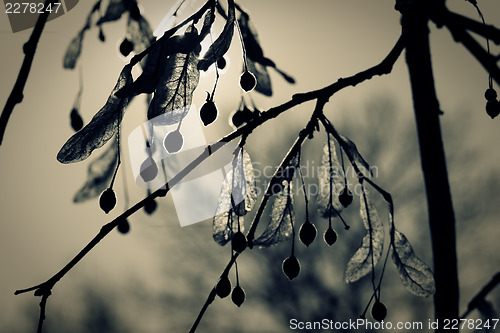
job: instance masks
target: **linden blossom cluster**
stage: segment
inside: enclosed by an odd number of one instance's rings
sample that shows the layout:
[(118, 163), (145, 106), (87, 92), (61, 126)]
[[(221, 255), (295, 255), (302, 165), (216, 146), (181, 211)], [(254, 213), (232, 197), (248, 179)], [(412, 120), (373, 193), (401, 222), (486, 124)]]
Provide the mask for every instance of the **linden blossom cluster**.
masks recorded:
[(296, 319), (290, 319), (289, 324), (289, 328), (293, 330), (361, 330), (359, 329), (368, 330), (383, 330), (387, 329), (390, 330), (392, 329), (423, 330), (423, 322), (398, 322), (394, 324), (391, 322), (382, 321), (378, 322), (378, 321), (373, 322), (366, 319), (361, 319), (361, 318), (354, 320), (350, 319), (347, 321), (334, 321), (326, 318), (319, 321), (299, 321)]

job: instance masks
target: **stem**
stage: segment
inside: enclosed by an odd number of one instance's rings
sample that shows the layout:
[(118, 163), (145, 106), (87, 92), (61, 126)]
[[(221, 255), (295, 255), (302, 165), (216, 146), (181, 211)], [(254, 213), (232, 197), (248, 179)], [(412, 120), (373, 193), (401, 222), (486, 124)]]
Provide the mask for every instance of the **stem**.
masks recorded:
[(426, 190), (431, 238), (434, 261), (434, 267), (436, 286), (436, 292), (434, 296), (435, 312), (435, 317), (439, 320), (459, 318), (458, 313), (459, 290), (457, 272), (456, 240), (455, 233), (455, 222), (446, 164), (445, 156), (439, 120), (440, 109), (435, 90), (430, 52), (427, 23), (428, 19), (425, 13), (425, 6), (433, 6), (427, 2), (423, 5), (419, 4), (403, 12), (402, 21), (404, 38), (406, 46), (406, 59), (410, 77), (420, 150), (421, 161)]
[[(23, 93), (31, 68), (32, 63), (35, 55), (36, 49), (45, 25), (50, 14), (50, 11), (44, 11), (39, 17), (28, 41), (24, 44), (23, 49), (25, 56), (21, 68), (14, 86), (8, 98), (0, 117), (0, 146), (2, 143), (3, 139), (8, 122), (15, 106), (23, 101)], [(54, 4), (56, 0), (46, 0), (44, 4), (44, 9), (50, 4)]]

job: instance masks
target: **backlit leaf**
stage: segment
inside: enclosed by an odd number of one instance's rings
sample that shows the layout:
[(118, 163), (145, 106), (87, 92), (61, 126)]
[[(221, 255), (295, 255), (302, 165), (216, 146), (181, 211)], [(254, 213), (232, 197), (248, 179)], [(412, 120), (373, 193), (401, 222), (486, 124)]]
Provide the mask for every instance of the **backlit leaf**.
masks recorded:
[(257, 80), (257, 84), (255, 88), (256, 91), (266, 96), (272, 96), (272, 87), (270, 78), (266, 67), (258, 63), (248, 59), (247, 62), (248, 70), (254, 74)]
[(398, 270), (402, 282), (406, 289), (415, 295), (425, 297), (432, 295), (435, 291), (435, 287), (434, 278), (431, 269), (421, 260), (416, 256), (411, 245), (404, 234), (395, 229), (394, 230), (394, 240), (392, 252), (392, 259)]
[(254, 90), (268, 96), (272, 96), (272, 88), (270, 78), (266, 66), (261, 63), (264, 58), (263, 51), (259, 43), (256, 31), (251, 26), (247, 15), (242, 14), (238, 20), (239, 25), (242, 37), (246, 52), (248, 70), (254, 74), (257, 80), (257, 85)]
[(371, 166), (367, 163), (359, 152), (354, 142), (349, 139), (349, 138), (338, 133), (340, 143), (342, 147), (348, 156), (352, 159), (352, 163), (356, 165), (365, 176), (369, 176), (373, 174), (371, 174)]
[(154, 37), (150, 26), (147, 20), (141, 15), (138, 19), (130, 18), (128, 22), (127, 29), (127, 33), (130, 39), (134, 46), (134, 52), (137, 54), (145, 50), (151, 44), (155, 37)]
[(109, 0), (109, 3), (104, 15), (102, 16), (96, 24), (99, 25), (103, 23), (118, 20), (122, 15), (124, 13), (127, 11), (127, 2), (129, 1), (121, 0)]
[[(316, 199), (316, 208), (319, 215), (325, 218), (329, 216), (335, 217), (343, 209), (343, 205), (340, 203), (338, 195), (345, 188), (344, 174), (343, 170), (337, 158), (336, 143), (334, 139), (330, 137), (329, 142), (326, 142), (324, 147), (320, 167), (318, 171), (319, 189)], [(330, 193), (333, 196), (331, 197), (332, 204), (330, 206)]]
[(249, 155), (244, 150), (239, 150), (236, 156), (233, 160), (230, 169), (225, 176), (221, 189), (213, 222), (213, 237), (216, 242), (222, 246), (226, 244), (238, 230), (243, 232), (243, 218), (240, 218), (253, 208), (257, 195), (255, 189), (255, 180)]
[(283, 184), (283, 190), (276, 195), (273, 203), (270, 222), (262, 234), (258, 238), (253, 240), (253, 244), (262, 247), (267, 247), (275, 245), (292, 237), (293, 233), (293, 218), (294, 214), (293, 207), (292, 183), (284, 179)]
[(87, 180), (80, 190), (78, 190), (74, 197), (73, 201), (76, 203), (82, 202), (97, 197), (108, 187), (112, 177), (113, 176), (117, 161), (118, 144), (115, 135), (115, 139), (111, 141), (108, 148), (99, 156), (89, 164), (87, 174)]
[(347, 284), (358, 280), (362, 277), (371, 272), (374, 267), (379, 261), (382, 255), (385, 235), (383, 225), (380, 219), (376, 208), (365, 189), (364, 193), (360, 197), (360, 214), (367, 232), (363, 239), (361, 247), (358, 249), (348, 263), (345, 275), (345, 280)]
[(148, 111), (148, 119), (151, 120), (161, 115), (168, 115), (167, 118), (161, 116), (162, 120), (168, 119), (161, 125), (166, 125), (175, 124), (185, 117), (186, 113), (184, 110), (188, 110), (192, 102), (192, 95), (199, 82), (198, 57), (201, 48), (198, 38), (198, 34), (194, 28), (192, 32), (188, 32), (178, 40), (177, 49), (179, 52), (172, 55), (165, 59), (159, 61), (165, 61), (163, 68), (163, 72), (159, 80), (156, 88), (154, 97), (150, 104)]
[(83, 39), (85, 30), (83, 30), (78, 33), (78, 35), (73, 38), (68, 47), (66, 51), (65, 55), (63, 59), (63, 67), (66, 69), (74, 69), (77, 61), (81, 53)]
[(228, 50), (230, 46), (233, 36), (234, 32), (235, 14), (235, 9), (234, 0), (228, 0), (228, 16), (224, 27), (222, 32), (209, 48), (203, 58), (199, 60), (198, 65), (198, 69), (205, 71), (214, 63), (220, 59)]
[(84, 160), (91, 154), (93, 150), (101, 147), (110, 139), (114, 136), (117, 131), (125, 109), (128, 103), (128, 98), (122, 98), (115, 96), (115, 93), (129, 82), (131, 81), (131, 65), (126, 65), (122, 70), (119, 76), (118, 80), (105, 105), (97, 112), (89, 123), (81, 130), (73, 135), (64, 145), (59, 152), (57, 156), (58, 161), (62, 163), (72, 163)]

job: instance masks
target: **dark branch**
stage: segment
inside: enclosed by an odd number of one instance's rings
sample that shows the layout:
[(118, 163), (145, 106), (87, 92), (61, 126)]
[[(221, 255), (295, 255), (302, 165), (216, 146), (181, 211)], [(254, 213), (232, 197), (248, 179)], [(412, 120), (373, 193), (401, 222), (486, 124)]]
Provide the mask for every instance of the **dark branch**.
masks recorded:
[(478, 307), (478, 306), (481, 302), (485, 300), (486, 296), (500, 283), (500, 272), (497, 272), (492, 279), (487, 285), (483, 287), (479, 293), (472, 298), (467, 307), (467, 309), (465, 313), (461, 315), (461, 318), (466, 318), (469, 314), (471, 312)]
[[(203, 316), (208, 308), (210, 304), (212, 304), (215, 299), (216, 295), (216, 288), (214, 285), (214, 287), (209, 294), (209, 295), (198, 315), (189, 332), (190, 333), (194, 333), (196, 330)], [(228, 275), (229, 272), (238, 257), (240, 253), (234, 252), (229, 262), (226, 266), (223, 272), (220, 276), (221, 278)]]
[(43, 323), (45, 319), (46, 306), (47, 300), (51, 293), (50, 290), (44, 290), (41, 296), (40, 309), (40, 311), (39, 320), (37, 328), (37, 333), (42, 333)]
[(442, 20), (446, 24), (458, 27), (462, 29), (470, 31), (478, 34), (485, 38), (490, 40), (497, 44), (500, 44), (500, 29), (499, 29), (492, 25), (486, 25), (481, 22), (477, 21), (450, 11), (445, 11), (443, 16), (439, 20), (433, 20), (437, 23)]
[(444, 17), (444, 23), (450, 31), (454, 38), (457, 42), (461, 42), (469, 51), (482, 65), (485, 69), (494, 79), (500, 85), (500, 70), (496, 63), (495, 57), (489, 54), (465, 29), (465, 28), (453, 20), (452, 21), (448, 15)]
[[(24, 44), (23, 49), (25, 56), (21, 68), (14, 86), (7, 100), (1, 115), (0, 118), (0, 146), (2, 143), (3, 139), (8, 122), (15, 106), (23, 101), (23, 93), (31, 68), (32, 63), (35, 55), (36, 49), (45, 25), (50, 14), (50, 11), (44, 11), (39, 17), (28, 41)], [(46, 0), (44, 6), (45, 9), (48, 5), (56, 2), (56, 0)]]
[(190, 22), (197, 22), (209, 8), (213, 8), (215, 5), (215, 0), (208, 0), (199, 10), (179, 24), (165, 32), (162, 37), (161, 37), (154, 42), (142, 52), (136, 55), (130, 60), (129, 65), (134, 66), (139, 62), (153, 49), (162, 43), (163, 40), (169, 38), (184, 26)]

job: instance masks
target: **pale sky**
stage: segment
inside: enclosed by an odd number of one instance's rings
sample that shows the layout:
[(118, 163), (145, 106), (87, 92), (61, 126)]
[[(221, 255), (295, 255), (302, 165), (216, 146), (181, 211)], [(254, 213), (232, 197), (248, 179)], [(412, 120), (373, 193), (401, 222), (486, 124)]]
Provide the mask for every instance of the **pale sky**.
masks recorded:
[[(24, 101), (14, 109), (0, 151), (0, 268), (0, 327), (25, 311), (21, 307), (30, 306), (33, 314), (39, 301), (30, 294), (13, 296), (14, 290), (32, 286), (50, 277), (81, 249), (102, 226), (123, 210), (123, 194), (118, 194), (118, 207), (107, 216), (99, 210), (96, 199), (76, 206), (71, 199), (86, 178), (87, 162), (64, 166), (56, 160), (57, 151), (73, 133), (69, 125), (69, 113), (78, 88), (78, 71), (62, 70), (62, 58), (68, 44), (81, 27), (93, 1), (81, 1), (73, 10), (48, 24), (42, 36), (24, 94)], [(298, 82), (290, 86), (271, 70), (271, 77), (276, 94), (271, 98), (252, 94), (257, 104), (263, 110), (290, 100), (291, 94), (317, 89), (379, 63), (391, 49), (400, 34), (399, 15), (393, 8), (394, 1), (355, 0), (351, 1), (329, 0), (300, 1), (296, 0), (241, 0), (240, 4), (247, 9), (258, 32), (265, 54)], [(444, 129), (466, 123), (463, 142), (444, 142), (454, 153), (462, 147), (478, 152), (478, 160), (469, 177), (498, 170), (500, 133), (498, 129), (500, 119), (491, 120), (485, 113), (484, 91), (487, 87), (487, 74), (469, 53), (453, 40), (445, 28), (439, 30), (431, 23), (431, 43), (437, 91), (445, 116), (441, 117)], [(174, 217), (170, 218), (171, 199), (151, 219), (140, 212), (133, 219), (131, 234), (124, 237), (114, 231), (58, 285), (48, 303), (72, 306), (69, 299), (76, 294), (79, 283), (103, 278), (105, 285), (121, 284), (120, 275), (131, 275), (136, 279), (153, 276), (152, 287), (162, 288), (160, 277), (163, 272), (156, 265), (164, 256), (155, 252), (156, 245), (148, 237), (158, 229), (164, 234), (185, 235), (194, 229), (181, 228)], [(84, 83), (81, 112), (85, 122), (104, 104), (125, 62), (117, 51), (126, 23), (123, 19), (103, 26), (107, 41), (103, 44), (97, 38), (97, 28), (87, 31), (79, 64), (83, 65)], [(381, 96), (395, 100), (404, 122), (413, 124), (408, 77), (403, 54), (389, 76), (377, 77), (354, 88), (347, 88), (332, 97), (325, 110), (341, 132), (343, 126), (360, 121), (370, 121), (363, 110), (370, 101)], [(229, 54), (230, 66), (221, 79), (215, 98), (220, 110), (219, 122), (204, 133), (210, 143), (231, 130), (226, 120), (241, 98), (237, 82), (241, 62), (241, 49), (235, 38)], [(29, 37), (30, 31), (12, 33), (5, 13), (0, 13), (1, 64), (0, 101), (3, 106), (13, 86), (23, 59), (22, 46)], [(312, 110), (312, 105), (303, 105), (274, 121), (249, 139), (257, 148), (271, 151), (277, 140), (292, 137), (286, 132), (300, 130)], [(210, 235), (210, 222), (204, 222), (195, 230), (206, 229), (207, 235), (201, 243), (185, 245), (179, 240), (166, 240), (179, 250), (174, 255), (187, 252), (201, 256), (210, 251), (210, 257), (227, 256), (228, 252), (214, 245)], [(144, 0), (143, 11), (154, 30), (175, 1)], [(145, 104), (141, 98), (133, 103), (124, 123), (123, 132), (129, 133), (144, 121)], [(479, 1), (487, 22), (500, 27), (500, 3), (495, 0)], [(194, 103), (202, 104), (206, 90), (211, 90), (215, 74), (210, 70), (202, 79), (194, 97)], [(464, 1), (447, 1), (450, 8), (478, 20), (476, 10)], [(473, 282), (466, 294), (472, 296), (474, 291), (497, 270), (500, 259), (497, 255), (487, 273)], [(349, 133), (360, 148), (369, 146), (370, 133)], [(129, 179), (131, 205), (146, 195)], [(210, 284), (200, 290), (199, 304), (194, 305), (193, 312), (197, 313)], [(491, 197), (491, 208), (500, 214), (500, 199)], [(397, 144), (397, 140), (387, 145), (389, 153)], [(194, 1), (193, 9), (199, 7), (202, 1)], [(491, 237), (500, 235), (496, 226)], [(490, 247), (485, 253), (499, 253)], [(431, 256), (424, 254), (430, 266)], [(265, 133), (273, 131), (276, 139)], [(210, 276), (215, 281), (217, 269)], [(460, 177), (450, 174), (452, 181)], [(422, 220), (426, 221), (426, 213), (422, 212)], [(270, 321), (268, 328), (277, 324)], [(414, 164), (420, 164), (417, 155)], [(387, 177), (383, 185), (390, 184)], [(191, 273), (198, 274), (194, 266)]]

